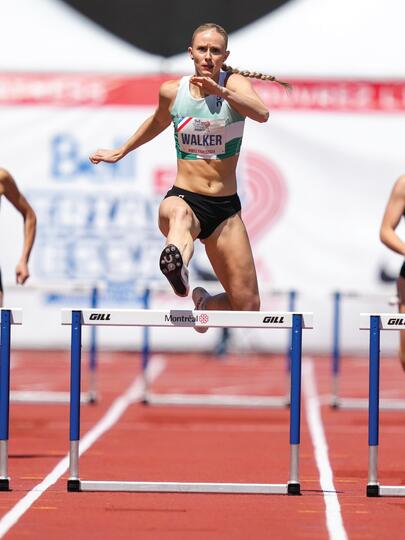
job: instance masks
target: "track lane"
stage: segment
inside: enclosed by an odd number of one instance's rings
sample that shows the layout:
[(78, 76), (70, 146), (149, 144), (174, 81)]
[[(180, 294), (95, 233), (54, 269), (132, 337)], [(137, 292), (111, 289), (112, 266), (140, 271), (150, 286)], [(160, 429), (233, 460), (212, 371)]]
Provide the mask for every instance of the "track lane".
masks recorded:
[[(301, 455), (301, 478), (304, 496), (300, 497), (250, 495), (147, 494), (105, 493), (66, 493), (65, 480), (60, 480), (49, 488), (8, 534), (7, 538), (18, 538), (28, 530), (50, 538), (57, 533), (60, 540), (70, 537), (128, 538), (128, 530), (133, 531), (137, 539), (159, 539), (230, 538), (234, 539), (278, 537), (282, 538), (327, 539), (323, 500), (309, 433), (303, 416)], [(81, 478), (89, 479), (260, 482), (283, 483), (287, 481), (289, 453), (288, 436), (289, 410), (266, 410), (147, 407), (135, 404), (126, 410), (120, 421), (80, 459)], [(285, 360), (277, 357), (269, 362), (257, 357), (240, 365), (240, 358), (229, 359), (229, 363), (209, 360), (205, 357), (178, 358), (168, 360), (167, 372), (158, 379), (156, 387), (161, 390), (176, 386), (176, 390), (199, 391), (209, 388), (206, 383), (216, 381), (219, 388), (234, 392), (236, 385), (247, 394), (254, 390), (282, 394), (285, 389)], [(69, 525), (65, 530), (60, 527), (61, 511)]]
[[(330, 459), (334, 473), (335, 485), (339, 495), (344, 523), (350, 540), (387, 539), (400, 538), (405, 508), (405, 498), (367, 498), (365, 494), (367, 481), (368, 459), (368, 410), (359, 411), (347, 410), (332, 410), (325, 402), (322, 408), (322, 416), (329, 448)], [(384, 484), (405, 484), (405, 453), (404, 422), (405, 412), (380, 411), (379, 480)], [(344, 358), (341, 380), (341, 396), (360, 397), (368, 396), (368, 361), (366, 357)], [(404, 375), (397, 359), (383, 358), (381, 366), (381, 397), (397, 397), (403, 399), (405, 395)], [(319, 358), (316, 363), (316, 374), (319, 391), (324, 397), (330, 393), (330, 368), (328, 358)]]

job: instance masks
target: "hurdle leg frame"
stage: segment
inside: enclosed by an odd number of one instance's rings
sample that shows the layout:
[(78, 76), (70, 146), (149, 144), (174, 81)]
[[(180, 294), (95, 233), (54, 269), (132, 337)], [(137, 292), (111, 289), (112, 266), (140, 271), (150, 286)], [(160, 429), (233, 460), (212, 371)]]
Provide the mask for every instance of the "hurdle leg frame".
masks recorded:
[[(33, 391), (27, 390), (11, 390), (10, 395), (10, 401), (14, 403), (29, 404), (57, 404), (65, 405), (69, 403), (70, 399), (70, 394), (66, 391), (53, 391), (37, 390)], [(88, 354), (88, 391), (82, 393), (80, 398), (82, 403), (87, 404), (94, 405), (98, 402), (97, 381), (98, 356), (97, 341), (97, 327), (93, 325), (90, 329), (90, 340)], [(90, 307), (96, 309), (99, 302), (99, 290), (97, 284), (90, 289)]]
[(8, 475), (8, 452), (9, 430), (9, 416), (10, 394), (10, 359), (11, 327), (12, 324), (22, 324), (21, 310), (14, 310), (1, 308), (0, 311), (0, 323), (1, 329), (0, 340), (0, 491), (8, 491), (10, 488), (10, 479)]
[[(368, 443), (369, 447), (368, 464), (368, 478), (366, 490), (367, 497), (396, 496), (405, 497), (405, 486), (384, 485), (380, 485), (378, 477), (378, 456), (379, 434), (379, 411), (381, 404), (379, 398), (380, 364), (380, 329), (385, 329), (381, 322), (381, 315), (373, 314), (369, 316), (369, 328), (370, 333), (369, 346), (369, 383), (368, 426)], [(384, 314), (385, 318), (396, 318), (399, 314)]]
[(10, 351), (11, 329), (11, 316), (9, 310), (1, 310), (1, 330), (0, 385), (0, 491), (9, 491), (8, 460), (9, 419), (10, 385)]
[(368, 429), (369, 458), (368, 467), (368, 480), (366, 493), (368, 497), (379, 496), (378, 467), (379, 422), (379, 392), (380, 358), (380, 321), (379, 317), (371, 316), (370, 321), (369, 354), (369, 406)]
[[(94, 404), (98, 402), (97, 383), (97, 326), (92, 326), (90, 330), (89, 362), (89, 383), (87, 395), (87, 402), (90, 404)], [(99, 297), (98, 289), (96, 286), (92, 288), (91, 295), (91, 307), (96, 309), (98, 305)]]
[[(335, 409), (358, 410), (367, 410), (369, 403), (368, 398), (350, 397), (339, 397), (339, 385), (341, 373), (341, 364), (342, 360), (341, 355), (340, 340), (341, 322), (341, 312), (342, 302), (345, 297), (351, 298), (355, 298), (356, 294), (345, 294), (337, 291), (333, 295), (333, 326), (332, 333), (333, 337), (331, 361), (332, 367), (332, 384), (330, 406)], [(379, 400), (379, 409), (386, 411), (405, 411), (405, 399), (384, 398)]]
[[(150, 328), (144, 327), (142, 351), (142, 373), (144, 388), (144, 392), (142, 402), (145, 405), (156, 406), (192, 406), (215, 407), (256, 408), (260, 409), (265, 408), (277, 409), (290, 407), (290, 395), (280, 396), (229, 395), (207, 394), (154, 393), (150, 390), (148, 378), (147, 369), (151, 354), (150, 349)], [(285, 357), (286, 361), (286, 388), (288, 388), (291, 374), (292, 352), (291, 346), (293, 330), (291, 328), (289, 332), (287, 348)], [(296, 303), (297, 294), (297, 290), (288, 290), (288, 312), (294, 312)], [(151, 291), (146, 288), (143, 298), (143, 305), (146, 310), (150, 307), (150, 299)]]
[(333, 319), (332, 337), (333, 341), (332, 346), (332, 395), (330, 404), (332, 408), (338, 408), (341, 406), (341, 402), (339, 398), (339, 388), (340, 366), (341, 355), (340, 354), (340, 319), (341, 297), (341, 293), (336, 291), (333, 295)]
[[(70, 423), (69, 476), (66, 489), (71, 492), (86, 491), (106, 491), (198, 493), (267, 494), (301, 495), (299, 476), (300, 422), (301, 414), (301, 374), (303, 314), (291, 313), (292, 327), (291, 360), (291, 383), (290, 432), (290, 455), (289, 478), (288, 482), (284, 484), (211, 483), (175, 482), (97, 481), (86, 481), (80, 480), (79, 471), (80, 412), (80, 390), (81, 336), (82, 312), (74, 310), (71, 314), (71, 390)], [(148, 324), (137, 324), (143, 326), (148, 326)]]
[(80, 398), (81, 376), (81, 346), (82, 336), (81, 311), (72, 311), (71, 341), (71, 362), (70, 385), (70, 439), (69, 462), (69, 477), (67, 485), (68, 491), (80, 491), (79, 468), (79, 452), (80, 430)]
[(301, 398), (301, 382), (302, 360), (302, 317), (294, 314), (291, 335), (291, 345), (290, 396), (290, 478), (287, 487), (288, 494), (293, 495), (299, 495), (301, 491), (299, 479), (299, 459), (300, 437)]
[[(150, 405), (150, 398), (148, 372), (148, 367), (150, 359), (150, 328), (146, 326), (142, 328), (143, 334), (141, 356), (141, 374), (143, 386), (143, 394), (141, 402), (145, 405)], [(148, 288), (146, 288), (142, 297), (142, 305), (145, 310), (150, 308), (150, 304), (151, 290)]]

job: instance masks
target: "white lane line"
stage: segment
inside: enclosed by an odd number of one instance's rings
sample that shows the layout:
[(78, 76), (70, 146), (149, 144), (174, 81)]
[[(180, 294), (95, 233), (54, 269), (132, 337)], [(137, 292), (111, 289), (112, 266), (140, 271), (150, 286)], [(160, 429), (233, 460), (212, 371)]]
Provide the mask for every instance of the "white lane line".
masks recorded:
[(339, 501), (333, 481), (333, 474), (329, 459), (327, 443), (322, 421), (320, 401), (316, 385), (314, 369), (314, 365), (311, 359), (305, 359), (303, 365), (303, 389), (305, 404), (306, 415), (315, 455), (316, 462), (320, 477), (320, 483), (323, 494), (326, 510), (326, 523), (330, 540), (347, 540), (348, 537), (344, 527)]
[[(139, 375), (126, 391), (114, 401), (106, 413), (94, 427), (80, 440), (79, 453), (81, 455), (87, 450), (107, 431), (118, 421), (130, 404), (139, 399), (143, 394), (143, 382)], [(0, 538), (3, 538), (6, 533), (11, 529), (38, 498), (63, 475), (68, 468), (69, 464), (69, 457), (67, 454), (46, 477), (21, 499), (0, 519)], [(148, 369), (149, 376), (149, 380), (153, 380), (163, 371), (165, 364), (163, 360), (155, 356)]]

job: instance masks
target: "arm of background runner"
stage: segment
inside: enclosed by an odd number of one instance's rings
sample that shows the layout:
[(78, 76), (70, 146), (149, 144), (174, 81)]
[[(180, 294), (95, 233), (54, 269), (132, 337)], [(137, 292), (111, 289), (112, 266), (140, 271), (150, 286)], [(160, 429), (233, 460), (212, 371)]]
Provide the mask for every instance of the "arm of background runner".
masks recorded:
[(402, 255), (405, 255), (405, 243), (400, 238), (395, 231), (404, 212), (405, 208), (405, 175), (399, 178), (394, 185), (385, 210), (380, 230), (380, 239), (385, 245), (394, 251)]
[(90, 156), (90, 161), (95, 164), (103, 161), (111, 163), (115, 163), (133, 150), (153, 139), (168, 127), (171, 122), (170, 109), (176, 95), (178, 85), (178, 81), (167, 81), (161, 85), (159, 93), (159, 104), (153, 115), (146, 119), (132, 136), (128, 140), (124, 145), (117, 149), (112, 150), (100, 149)]
[(29, 276), (28, 263), (35, 237), (36, 231), (36, 216), (34, 211), (26, 199), (20, 191), (11, 175), (3, 169), (0, 169), (0, 176), (3, 186), (3, 192), (5, 196), (11, 203), (21, 214), (23, 216), (24, 224), (24, 236), (22, 253), (15, 270), (17, 283), (22, 284), (27, 280)]

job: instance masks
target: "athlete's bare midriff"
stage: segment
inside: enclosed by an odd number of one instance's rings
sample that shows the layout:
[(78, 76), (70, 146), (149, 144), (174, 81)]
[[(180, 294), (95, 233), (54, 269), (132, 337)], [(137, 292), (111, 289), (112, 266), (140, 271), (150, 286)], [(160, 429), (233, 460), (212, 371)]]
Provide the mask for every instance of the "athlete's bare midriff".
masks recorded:
[(177, 159), (178, 170), (175, 185), (180, 188), (197, 193), (214, 196), (223, 196), (232, 195), (237, 192), (236, 173), (236, 167), (238, 160), (238, 155), (221, 160), (185, 160)]

